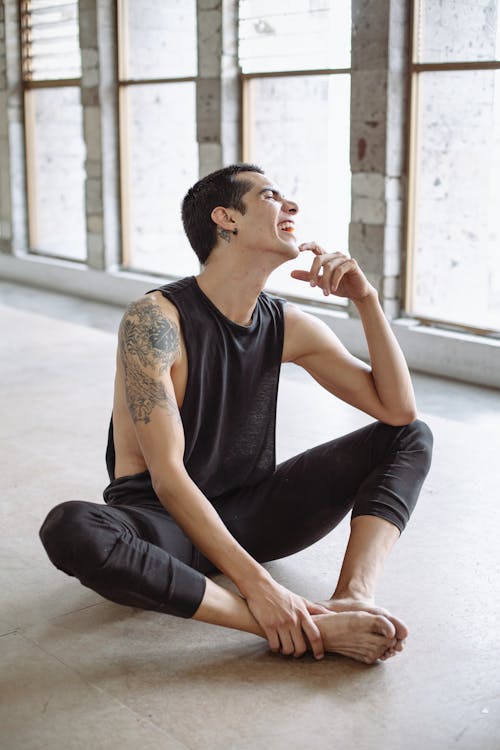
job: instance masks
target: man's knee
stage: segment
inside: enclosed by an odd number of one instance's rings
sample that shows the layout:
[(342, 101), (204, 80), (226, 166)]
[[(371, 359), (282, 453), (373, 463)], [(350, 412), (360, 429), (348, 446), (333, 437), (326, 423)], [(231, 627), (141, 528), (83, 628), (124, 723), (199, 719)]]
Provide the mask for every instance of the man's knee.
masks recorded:
[(419, 456), (422, 467), (427, 472), (431, 465), (433, 445), (433, 435), (429, 426), (423, 420), (417, 419), (404, 428), (404, 436), (407, 442), (408, 448), (413, 451)]
[(95, 516), (99, 508), (96, 504), (82, 501), (68, 501), (56, 506), (51, 510), (41, 527), (39, 534), (43, 545), (52, 563), (59, 569), (71, 575), (79, 576), (83, 567), (87, 569), (95, 565), (100, 565), (107, 554), (106, 545), (100, 544), (100, 534), (96, 532)]

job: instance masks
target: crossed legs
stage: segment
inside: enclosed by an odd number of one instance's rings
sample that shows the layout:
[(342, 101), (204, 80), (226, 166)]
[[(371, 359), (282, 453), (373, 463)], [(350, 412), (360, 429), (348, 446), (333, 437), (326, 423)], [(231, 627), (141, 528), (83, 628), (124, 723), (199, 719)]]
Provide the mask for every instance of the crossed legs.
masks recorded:
[[(374, 605), (375, 586), (386, 558), (409, 517), (429, 467), (432, 440), (428, 428), (421, 421), (399, 429), (376, 423), (282, 463), (272, 478), (261, 485), (213, 502), (232, 534), (260, 562), (280, 558), (307, 547), (335, 527), (352, 507), (351, 535), (338, 581), (332, 597), (323, 603), (323, 614), (314, 615), (326, 649), (369, 663), (400, 651), (408, 630), (400, 620)], [(118, 603), (196, 619), (264, 636), (243, 599), (204, 577), (214, 571), (213, 565), (195, 550), (154, 496), (145, 502), (106, 506), (77, 502), (64, 503), (50, 513), (41, 530), (41, 539), (55, 565), (96, 591)]]
[[(384, 660), (402, 650), (408, 631), (404, 623), (384, 610), (375, 606), (374, 601), (375, 586), (386, 558), (399, 535), (399, 530), (384, 520), (369, 516), (362, 516), (352, 520), (350, 538), (336, 589), (330, 600), (321, 603), (332, 613), (312, 615), (320, 630), (325, 651), (341, 654), (366, 663), (372, 663), (380, 659)], [(264, 638), (264, 634), (242, 597), (216, 584), (208, 579), (202, 603), (194, 615), (194, 619), (255, 634)]]

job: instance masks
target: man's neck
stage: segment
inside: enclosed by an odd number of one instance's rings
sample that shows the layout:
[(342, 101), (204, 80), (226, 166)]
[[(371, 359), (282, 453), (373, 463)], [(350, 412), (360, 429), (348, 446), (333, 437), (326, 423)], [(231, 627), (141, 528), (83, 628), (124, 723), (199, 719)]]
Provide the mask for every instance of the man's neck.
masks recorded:
[(210, 261), (200, 274), (196, 278), (201, 289), (212, 302), (227, 318), (240, 325), (246, 326), (251, 324), (252, 316), (259, 295), (266, 283), (270, 272), (269, 269), (231, 265), (226, 263), (219, 262), (214, 259)]

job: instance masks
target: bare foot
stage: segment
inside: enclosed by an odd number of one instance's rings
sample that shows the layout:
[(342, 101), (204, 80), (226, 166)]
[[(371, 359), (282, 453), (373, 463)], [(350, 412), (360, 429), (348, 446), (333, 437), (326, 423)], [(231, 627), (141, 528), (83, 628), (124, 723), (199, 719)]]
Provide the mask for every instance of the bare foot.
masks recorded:
[(338, 653), (371, 665), (379, 659), (386, 659), (393, 655), (397, 642), (395, 626), (385, 617), (377, 614), (370, 614), (364, 611), (354, 612), (348, 612), (334, 613), (314, 616), (314, 620), (320, 629), (325, 651), (333, 653)]
[(371, 600), (364, 600), (348, 597), (331, 598), (330, 600), (319, 602), (324, 607), (334, 612), (343, 612), (364, 611), (371, 614), (382, 615), (394, 625), (396, 632), (397, 643), (396, 651), (402, 651), (403, 649), (405, 640), (408, 636), (409, 632), (407, 627), (404, 622), (390, 613), (384, 608), (376, 606)]

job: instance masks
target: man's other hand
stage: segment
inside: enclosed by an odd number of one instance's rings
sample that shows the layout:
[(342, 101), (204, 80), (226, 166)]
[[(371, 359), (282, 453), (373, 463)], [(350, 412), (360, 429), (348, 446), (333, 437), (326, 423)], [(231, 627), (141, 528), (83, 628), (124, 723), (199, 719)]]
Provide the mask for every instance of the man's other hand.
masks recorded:
[(302, 252), (312, 252), (315, 256), (309, 271), (305, 270), (295, 270), (291, 272), (291, 276), (296, 279), (308, 282), (312, 287), (316, 286), (322, 289), (325, 296), (332, 294), (350, 299), (355, 302), (360, 301), (372, 294), (376, 294), (375, 288), (371, 285), (355, 260), (340, 252), (328, 253), (315, 242), (301, 243), (298, 249)]

